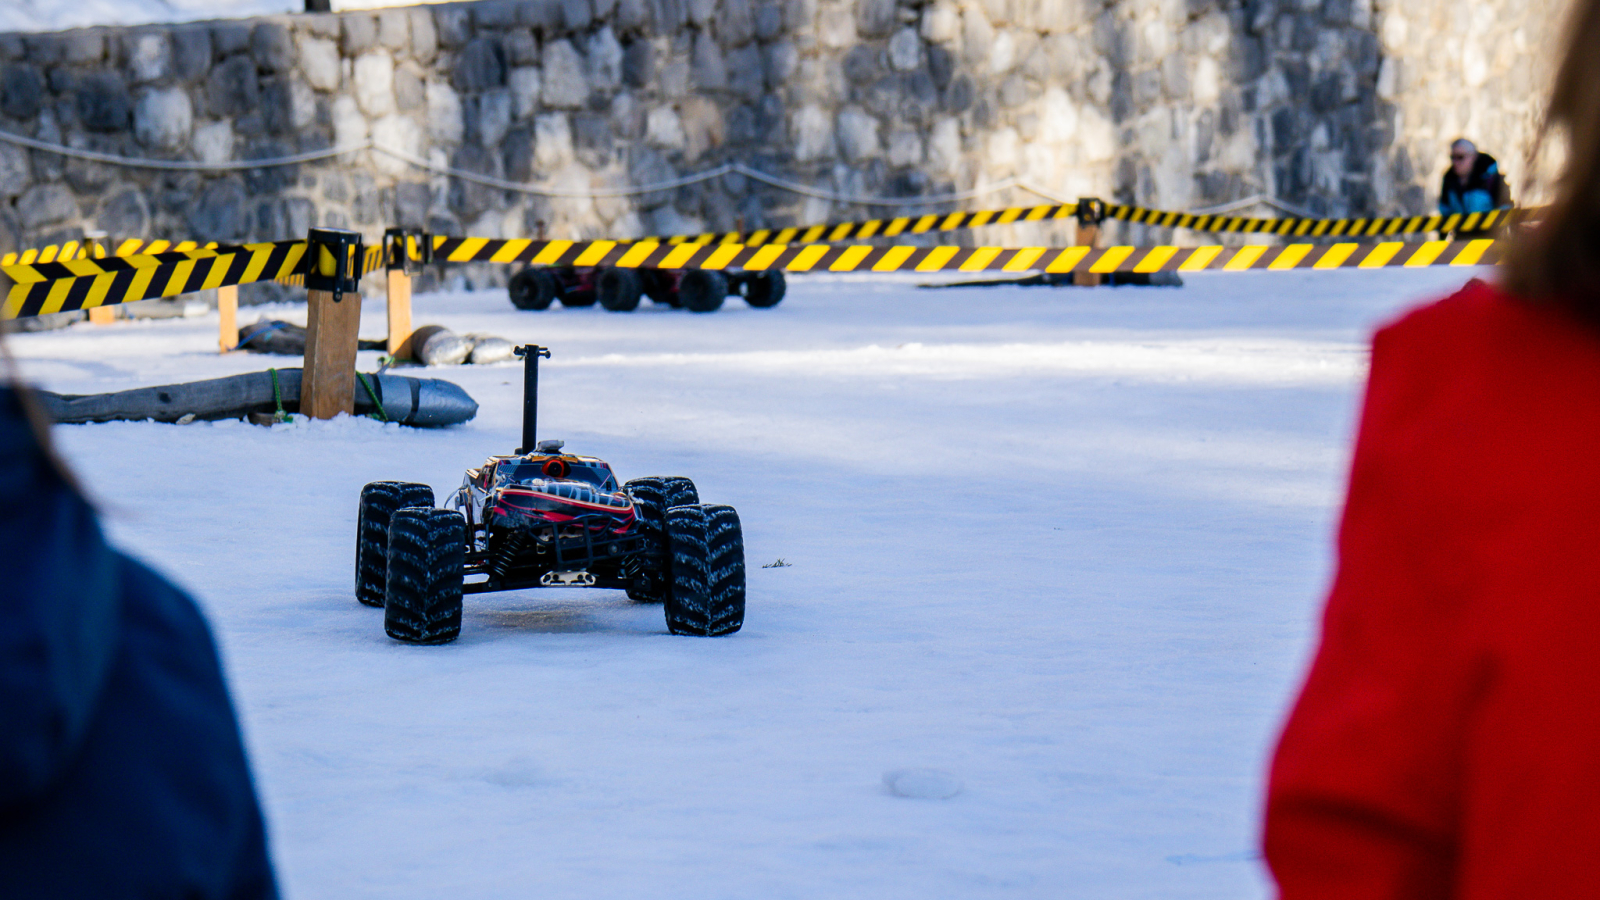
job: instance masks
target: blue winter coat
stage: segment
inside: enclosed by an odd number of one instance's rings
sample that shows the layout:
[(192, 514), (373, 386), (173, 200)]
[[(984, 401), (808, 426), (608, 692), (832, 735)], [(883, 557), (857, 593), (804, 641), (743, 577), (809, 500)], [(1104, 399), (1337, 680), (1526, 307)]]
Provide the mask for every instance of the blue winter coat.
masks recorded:
[(1439, 201), (1441, 215), (1479, 213), (1510, 206), (1507, 186), (1494, 158), (1487, 153), (1479, 153), (1469, 176), (1463, 181), (1452, 168), (1447, 169), (1442, 179)]
[(0, 639), (0, 898), (175, 898), (209, 900), (277, 897), (260, 810), (212, 638), (194, 602), (148, 568), (108, 547), (87, 504), (50, 467), (28, 427), (13, 391), (0, 387)]

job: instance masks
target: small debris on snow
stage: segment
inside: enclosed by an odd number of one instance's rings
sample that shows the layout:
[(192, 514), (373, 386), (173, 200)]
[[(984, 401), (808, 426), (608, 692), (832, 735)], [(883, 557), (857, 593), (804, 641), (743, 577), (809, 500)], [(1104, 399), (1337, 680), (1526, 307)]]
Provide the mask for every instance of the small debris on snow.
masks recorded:
[(762, 568), (770, 568), (789, 567), (793, 565), (782, 558), (778, 558), (773, 562), (762, 566)]
[(883, 775), (884, 784), (894, 796), (913, 799), (949, 799), (960, 793), (964, 786), (960, 779), (950, 773), (933, 769), (907, 769), (887, 772)]

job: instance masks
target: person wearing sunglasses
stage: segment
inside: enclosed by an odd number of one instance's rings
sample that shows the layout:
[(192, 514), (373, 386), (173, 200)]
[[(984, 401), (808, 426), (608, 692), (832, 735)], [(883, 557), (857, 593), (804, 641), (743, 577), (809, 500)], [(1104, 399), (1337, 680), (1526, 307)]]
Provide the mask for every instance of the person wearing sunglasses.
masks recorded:
[[(1462, 138), (1452, 143), (1450, 156), (1451, 164), (1443, 177), (1438, 205), (1441, 215), (1479, 213), (1510, 207), (1509, 191), (1494, 156), (1478, 151), (1472, 141)], [(1489, 229), (1468, 230), (1456, 230), (1456, 237), (1484, 236)]]

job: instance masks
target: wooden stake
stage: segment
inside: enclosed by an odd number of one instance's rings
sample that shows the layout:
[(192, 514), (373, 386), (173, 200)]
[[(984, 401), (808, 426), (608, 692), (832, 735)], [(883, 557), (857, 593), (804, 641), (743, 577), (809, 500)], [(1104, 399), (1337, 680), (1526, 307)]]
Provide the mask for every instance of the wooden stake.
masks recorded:
[[(1094, 247), (1097, 242), (1100, 228), (1098, 224), (1079, 224), (1076, 230), (1076, 245)], [(1078, 286), (1098, 286), (1102, 284), (1104, 279), (1102, 273), (1080, 272), (1073, 272), (1073, 285)]]
[(97, 325), (105, 325), (112, 324), (116, 319), (117, 311), (115, 306), (98, 306), (87, 309), (89, 323)]
[(217, 291), (219, 318), (219, 352), (226, 353), (237, 348), (238, 342), (237, 312), (238, 304), (238, 285), (220, 286)]
[(388, 330), (387, 349), (390, 356), (396, 359), (404, 359), (413, 357), (412, 336), (411, 295), (412, 291), (410, 276), (400, 269), (391, 269), (386, 272), (387, 284), (387, 312)]
[(308, 295), (308, 321), (300, 406), (300, 411), (311, 418), (329, 419), (341, 413), (354, 414), (355, 373), (361, 300), (359, 293), (344, 293), (340, 302), (335, 303), (331, 291), (309, 290)]

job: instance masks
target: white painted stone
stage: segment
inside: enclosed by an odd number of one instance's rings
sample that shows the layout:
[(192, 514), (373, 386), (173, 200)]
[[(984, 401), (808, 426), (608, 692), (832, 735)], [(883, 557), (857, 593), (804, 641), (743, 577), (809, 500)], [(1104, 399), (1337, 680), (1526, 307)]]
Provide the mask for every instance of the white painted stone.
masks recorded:
[(794, 143), (794, 157), (797, 162), (807, 162), (832, 158), (834, 154), (834, 135), (832, 119), (820, 105), (810, 103), (800, 108), (791, 118), (791, 137)]
[(1198, 106), (1213, 106), (1218, 102), (1221, 92), (1221, 75), (1217, 62), (1209, 56), (1202, 56), (1196, 62), (1193, 76), (1191, 80), (1191, 92), (1194, 103)]
[(853, 162), (863, 161), (883, 155), (878, 120), (857, 106), (847, 106), (839, 112), (836, 123), (837, 137), (843, 159)]
[(181, 87), (148, 90), (139, 96), (134, 109), (134, 131), (139, 142), (146, 147), (168, 151), (179, 149), (187, 143), (192, 128), (193, 110), (188, 94)]
[(997, 34), (991, 44), (989, 56), (989, 70), (992, 74), (999, 75), (1009, 72), (1016, 65), (1016, 39), (1010, 30), (1004, 30)]
[(920, 30), (922, 38), (933, 43), (946, 43), (955, 39), (959, 36), (961, 28), (960, 12), (956, 5), (946, 0), (924, 7), (921, 15)]
[(429, 80), (425, 85), (428, 133), (432, 139), (448, 144), (459, 144), (463, 137), (464, 125), (460, 100), (453, 88), (445, 82)]
[[(406, 115), (394, 114), (378, 120), (372, 124), (372, 138), (375, 145), (386, 147), (414, 157), (422, 156), (422, 130), (414, 119)], [(405, 175), (412, 171), (411, 165), (401, 159), (382, 152), (375, 152), (371, 154), (375, 168), (386, 174), (397, 177)]]
[(350, 147), (365, 143), (369, 134), (368, 124), (355, 99), (347, 94), (341, 94), (334, 99), (331, 109), (331, 116), (334, 133), (334, 144), (338, 147)]
[(889, 135), (887, 159), (892, 166), (914, 166), (921, 165), (923, 158), (923, 146), (921, 138), (916, 132), (909, 130), (898, 130)]
[(1376, 86), (1376, 92), (1381, 99), (1392, 101), (1398, 99), (1398, 80), (1401, 61), (1393, 57), (1385, 57), (1381, 64)]
[(587, 44), (587, 58), (589, 79), (592, 89), (610, 91), (620, 87), (622, 80), (623, 49), (609, 26), (605, 26), (590, 37)]
[(531, 116), (540, 108), (541, 82), (541, 74), (538, 68), (529, 66), (514, 68), (509, 72), (508, 82), (513, 104), (513, 116), (520, 121)]
[(1044, 143), (1058, 145), (1065, 144), (1075, 139), (1077, 135), (1079, 118), (1077, 108), (1066, 91), (1059, 87), (1051, 87), (1046, 90), (1040, 101), (1038, 139)]
[[(1092, 163), (1110, 161), (1116, 156), (1115, 126), (1093, 105), (1085, 105), (1080, 111), (1077, 133), (1079, 138), (1078, 142), (1084, 161)], [(1240, 132), (1249, 130), (1241, 128)]]
[(1408, 50), (1408, 23), (1405, 17), (1397, 11), (1390, 11), (1384, 17), (1381, 29), (1381, 37), (1385, 50), (1392, 54), (1398, 54)]
[(653, 146), (674, 150), (682, 150), (686, 143), (686, 137), (680, 118), (674, 109), (665, 106), (653, 109), (648, 112), (646, 120), (646, 141)]
[(211, 165), (216, 165), (233, 160), (235, 141), (231, 123), (227, 121), (218, 121), (201, 126), (193, 131), (192, 147), (196, 160)]
[(936, 121), (930, 130), (927, 151), (928, 164), (935, 173), (946, 175), (954, 175), (958, 168), (961, 160), (961, 139), (959, 122), (954, 117), (945, 117)]
[(920, 40), (915, 29), (907, 27), (899, 30), (890, 40), (888, 46), (888, 55), (891, 67), (896, 71), (907, 72), (915, 70), (920, 65)]
[(970, 65), (986, 65), (990, 62), (995, 35), (994, 30), (984, 12), (978, 5), (968, 3), (962, 7), (962, 54)]
[(1468, 39), (1465, 43), (1462, 53), (1462, 59), (1461, 63), (1463, 80), (1469, 88), (1480, 88), (1487, 82), (1489, 74), (1489, 62), (1486, 56), (1481, 42), (1476, 39)]
[(171, 66), (171, 46), (166, 31), (149, 31), (134, 36), (129, 44), (127, 66), (134, 85), (163, 79), (169, 73)]
[(545, 105), (560, 108), (580, 108), (588, 98), (589, 87), (585, 78), (583, 61), (578, 52), (568, 40), (557, 40), (546, 44), (543, 52), (542, 97)]
[(724, 125), (720, 106), (704, 96), (693, 96), (682, 101), (678, 109), (686, 139), (684, 151), (685, 160), (691, 162), (710, 149), (720, 146), (724, 140)]
[(341, 85), (342, 68), (338, 46), (334, 41), (315, 38), (302, 33), (298, 39), (299, 51), (300, 69), (310, 86), (321, 91), (336, 91)]
[(1017, 132), (1008, 126), (989, 133), (986, 142), (984, 164), (986, 173), (999, 177), (1007, 177), (1015, 173), (1019, 159), (1019, 142)]
[(574, 153), (572, 136), (568, 116), (564, 113), (549, 113), (536, 116), (534, 120), (535, 164), (539, 169), (550, 170), (559, 168), (572, 160)]
[(395, 108), (393, 86), (394, 67), (392, 58), (387, 51), (377, 51), (364, 54), (354, 61), (353, 70), (354, 93), (359, 106), (368, 116), (375, 117), (383, 116), (393, 112)]
[(817, 37), (822, 46), (833, 49), (844, 49), (855, 45), (857, 41), (856, 18), (852, 8), (831, 7), (820, 10), (817, 22)]

